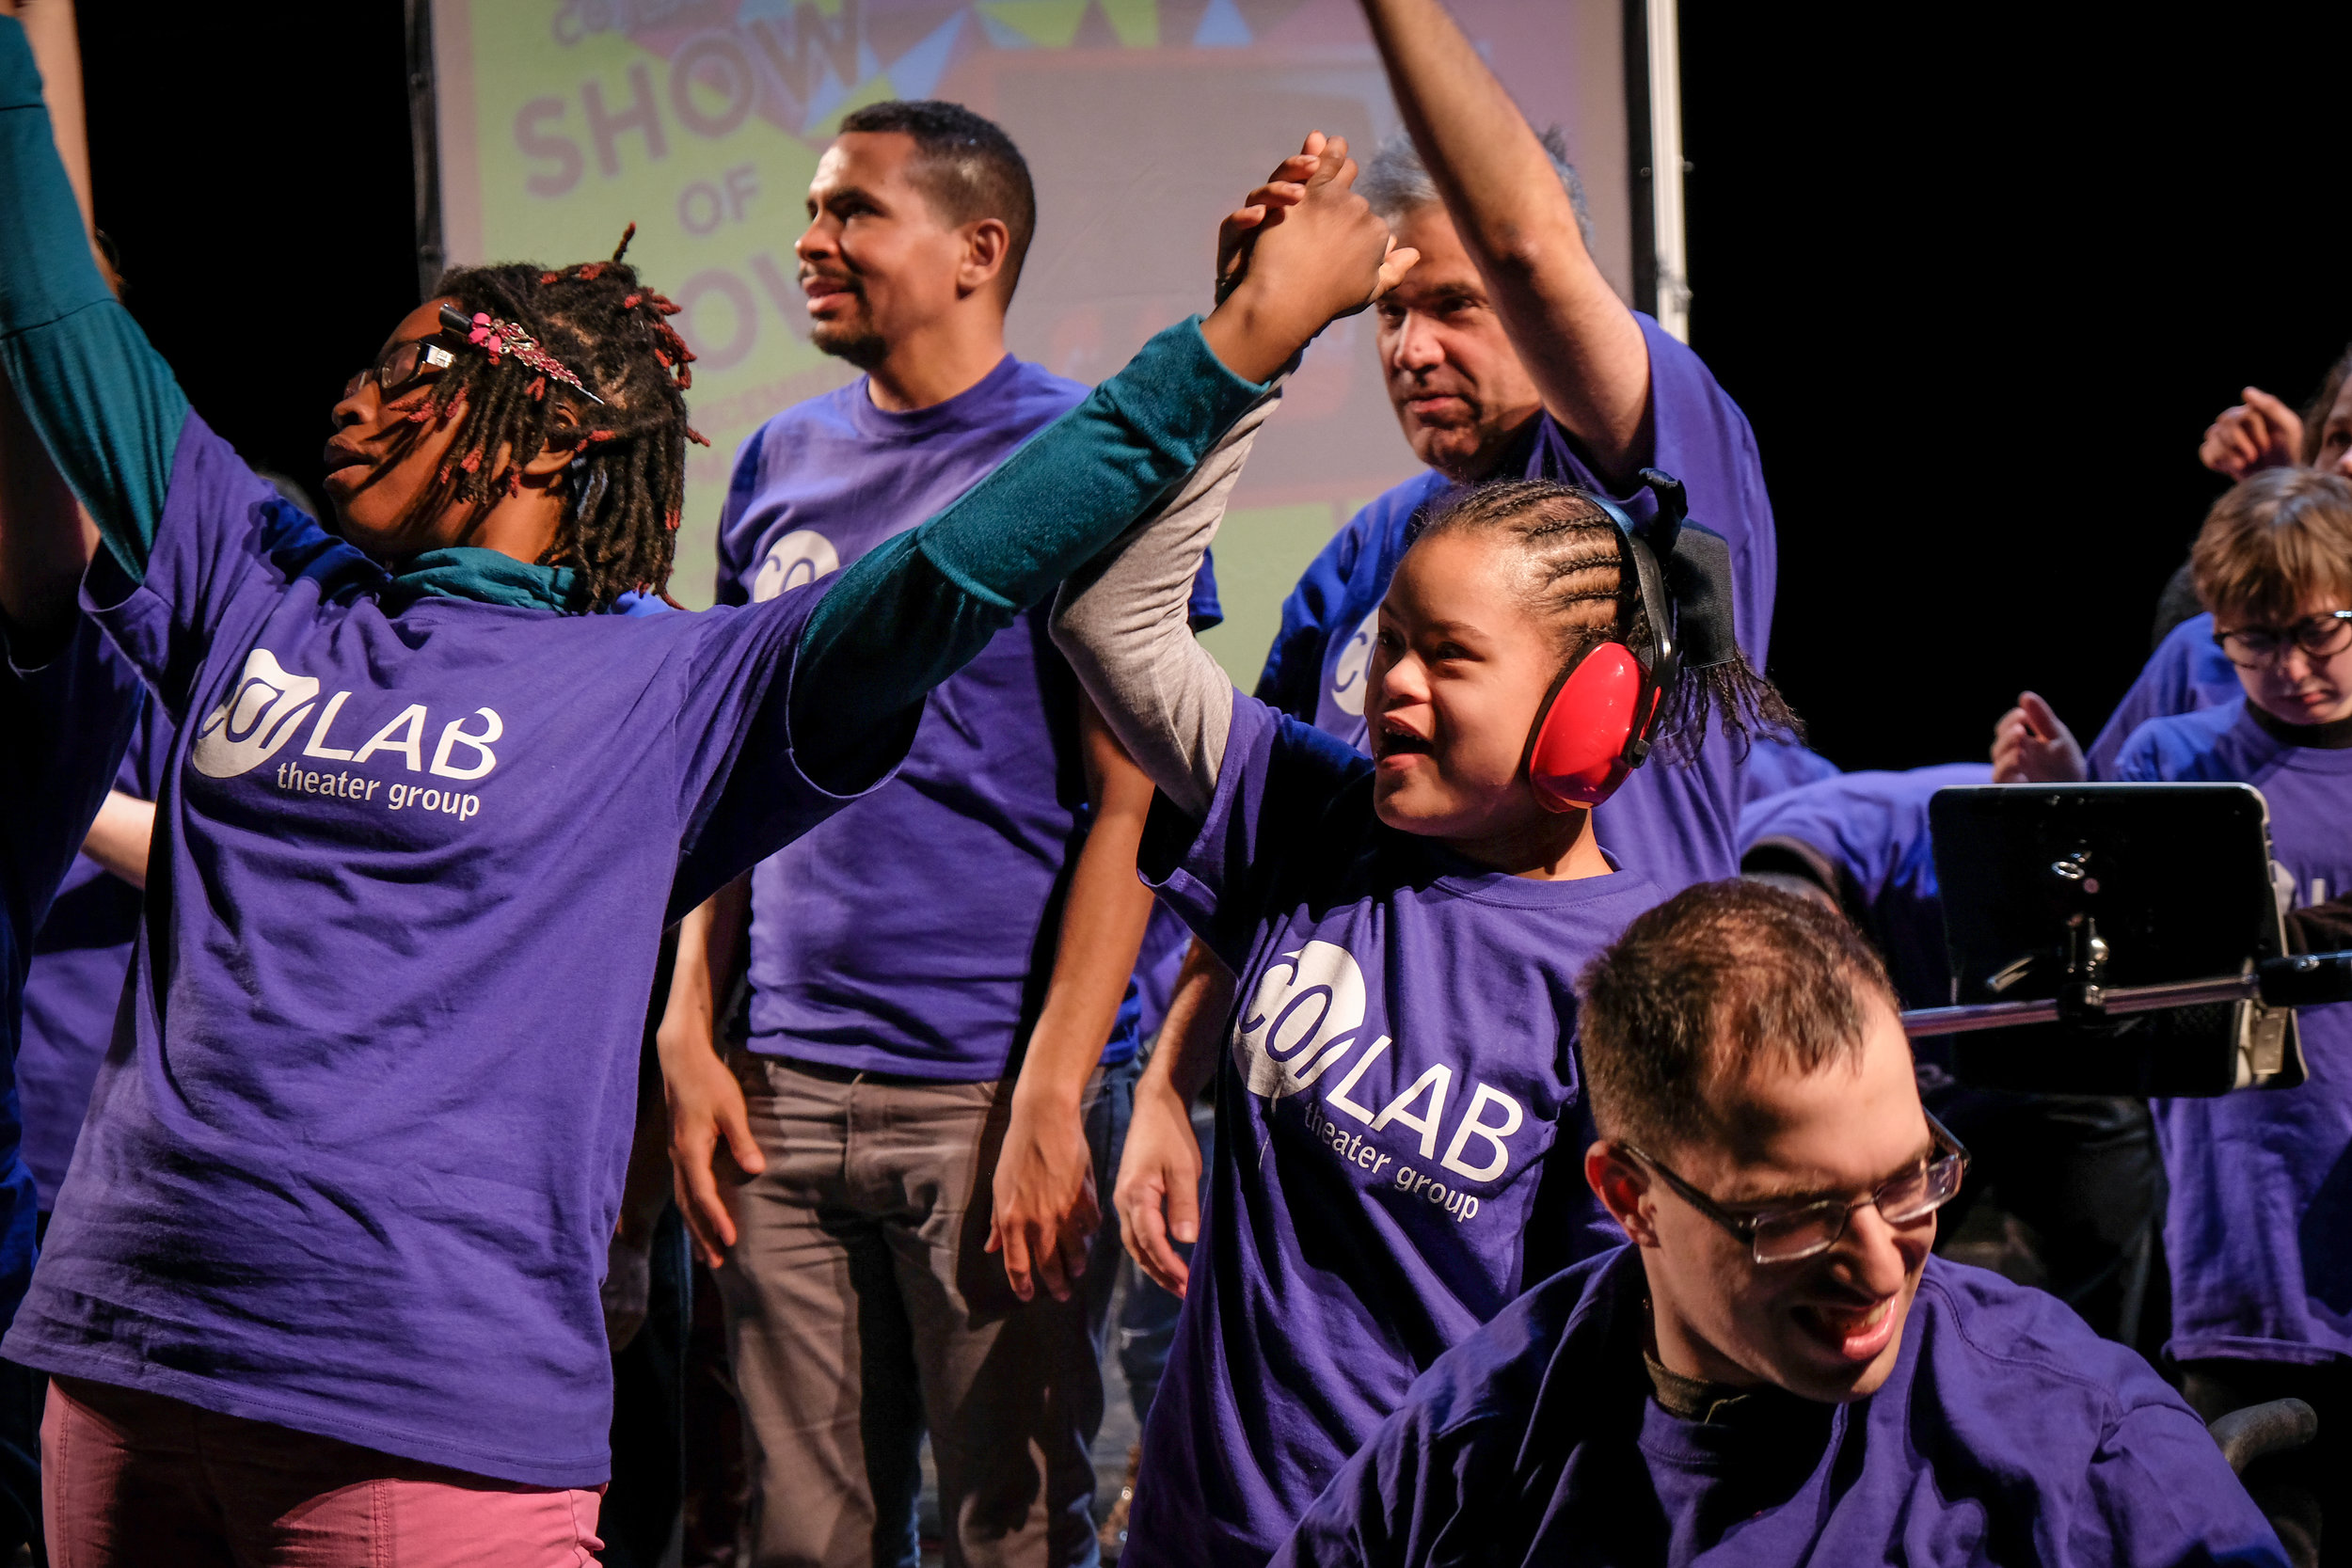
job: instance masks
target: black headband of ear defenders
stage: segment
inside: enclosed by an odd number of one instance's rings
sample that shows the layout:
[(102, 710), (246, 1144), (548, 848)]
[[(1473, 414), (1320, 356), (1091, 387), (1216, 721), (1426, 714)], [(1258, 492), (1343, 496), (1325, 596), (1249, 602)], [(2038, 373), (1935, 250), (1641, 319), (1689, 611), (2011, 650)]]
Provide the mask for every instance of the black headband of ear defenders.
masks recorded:
[[(1653, 632), (1666, 638), (1680, 671), (1704, 669), (1729, 662), (1737, 652), (1729, 546), (1724, 537), (1687, 519), (1685, 489), (1679, 481), (1657, 468), (1646, 467), (1639, 474), (1647, 494), (1624, 506), (1587, 491), (1629, 539), (1644, 547), (1633, 553)], [(1664, 579), (1653, 588), (1652, 570)], [(1636, 520), (1635, 511), (1647, 511), (1646, 518)]]

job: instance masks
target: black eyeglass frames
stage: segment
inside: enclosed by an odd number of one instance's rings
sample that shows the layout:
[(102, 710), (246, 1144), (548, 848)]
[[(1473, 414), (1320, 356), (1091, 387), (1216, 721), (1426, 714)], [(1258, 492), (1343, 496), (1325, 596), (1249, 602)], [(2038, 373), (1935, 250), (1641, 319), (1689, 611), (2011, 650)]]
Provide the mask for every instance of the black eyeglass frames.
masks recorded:
[(2291, 643), (2313, 658), (2329, 657), (2352, 646), (2352, 610), (2338, 610), (2314, 614), (2285, 626), (2247, 626), (2214, 634), (2214, 640), (2233, 664), (2247, 668), (2265, 668), (2278, 661)]
[(345, 384), (342, 396), (347, 399), (356, 395), (364, 383), (374, 380), (383, 398), (393, 398), (454, 363), (454, 355), (447, 348), (430, 339), (403, 341), (391, 344), (368, 367), (354, 373)]
[(1794, 1208), (1742, 1214), (1730, 1211), (1652, 1156), (1629, 1143), (1623, 1146), (1694, 1208), (1749, 1245), (1757, 1264), (1795, 1262), (1828, 1250), (1841, 1239), (1852, 1212), (1865, 1205), (1875, 1206), (1889, 1225), (1901, 1226), (1917, 1222), (1948, 1202), (1960, 1189), (1970, 1157), (1966, 1149), (1935, 1117), (1923, 1112), (1935, 1148), (1929, 1155), (1856, 1202), (1828, 1199)]

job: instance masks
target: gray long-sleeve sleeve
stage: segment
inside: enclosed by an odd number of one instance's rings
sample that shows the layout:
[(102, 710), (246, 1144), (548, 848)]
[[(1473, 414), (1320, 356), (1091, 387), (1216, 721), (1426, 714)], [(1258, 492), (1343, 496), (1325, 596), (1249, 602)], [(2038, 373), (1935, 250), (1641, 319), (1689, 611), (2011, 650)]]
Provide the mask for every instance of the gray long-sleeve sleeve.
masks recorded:
[(1056, 606), (1053, 636), (1092, 699), (1130, 754), (1171, 802), (1193, 816), (1205, 814), (1215, 790), (1232, 722), (1232, 687), (1222, 671), (1191, 633), (1186, 608), (1196, 571), (1215, 536), (1255, 436), (1279, 399), (1270, 396), (1240, 418), (1205, 459), (1166, 502), (1064, 583)]

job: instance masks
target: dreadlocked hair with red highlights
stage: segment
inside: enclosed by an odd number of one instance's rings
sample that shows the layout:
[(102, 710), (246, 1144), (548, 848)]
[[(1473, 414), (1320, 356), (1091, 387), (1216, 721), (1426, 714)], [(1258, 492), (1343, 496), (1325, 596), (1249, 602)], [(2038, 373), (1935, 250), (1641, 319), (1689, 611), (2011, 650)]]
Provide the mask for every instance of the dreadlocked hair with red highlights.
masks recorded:
[(556, 540), (539, 563), (570, 568), (578, 575), (592, 610), (606, 610), (627, 591), (660, 592), (670, 577), (683, 497), (686, 442), (705, 440), (688, 425), (684, 391), (691, 386), (692, 355), (668, 320), (679, 309), (643, 282), (621, 258), (634, 231), (633, 224), (611, 261), (580, 263), (557, 271), (527, 262), (457, 268), (443, 275), (435, 295), (453, 300), (464, 313), (518, 325), (603, 403), (600, 408), (512, 356), (461, 349), (412, 419), (437, 426), (456, 419), (450, 458), (416, 502), (418, 515), (429, 515), (455, 504), (489, 504), (520, 489), (523, 467), (549, 448), (576, 440), (575, 456), (559, 479), (564, 507)]
[[(1470, 533), (1498, 538), (1512, 556), (1508, 575), (1522, 608), (1552, 630), (1564, 667), (1571, 667), (1599, 644), (1614, 641), (1640, 654), (1653, 646), (1653, 635), (1640, 589), (1614, 521), (1580, 487), (1545, 480), (1513, 480), (1481, 485), (1414, 527), (1407, 549), (1446, 534)], [(1736, 651), (1727, 662), (1681, 673), (1660, 721), (1655, 746), (1670, 760), (1691, 761), (1706, 739), (1710, 715), (1740, 752), (1758, 735), (1775, 734), (1802, 740), (1804, 726), (1777, 689)]]

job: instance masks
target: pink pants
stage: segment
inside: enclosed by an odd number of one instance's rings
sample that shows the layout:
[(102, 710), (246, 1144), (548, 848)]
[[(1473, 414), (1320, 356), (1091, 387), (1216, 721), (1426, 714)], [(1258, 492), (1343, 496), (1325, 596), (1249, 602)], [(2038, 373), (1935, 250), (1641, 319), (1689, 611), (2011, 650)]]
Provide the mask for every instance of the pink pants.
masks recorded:
[(601, 1490), (527, 1487), (433, 1466), (271, 1424), (215, 1414), (161, 1395), (60, 1377), (51, 1384), (41, 1433), (41, 1481), (49, 1551), (56, 1568), (593, 1568)]

